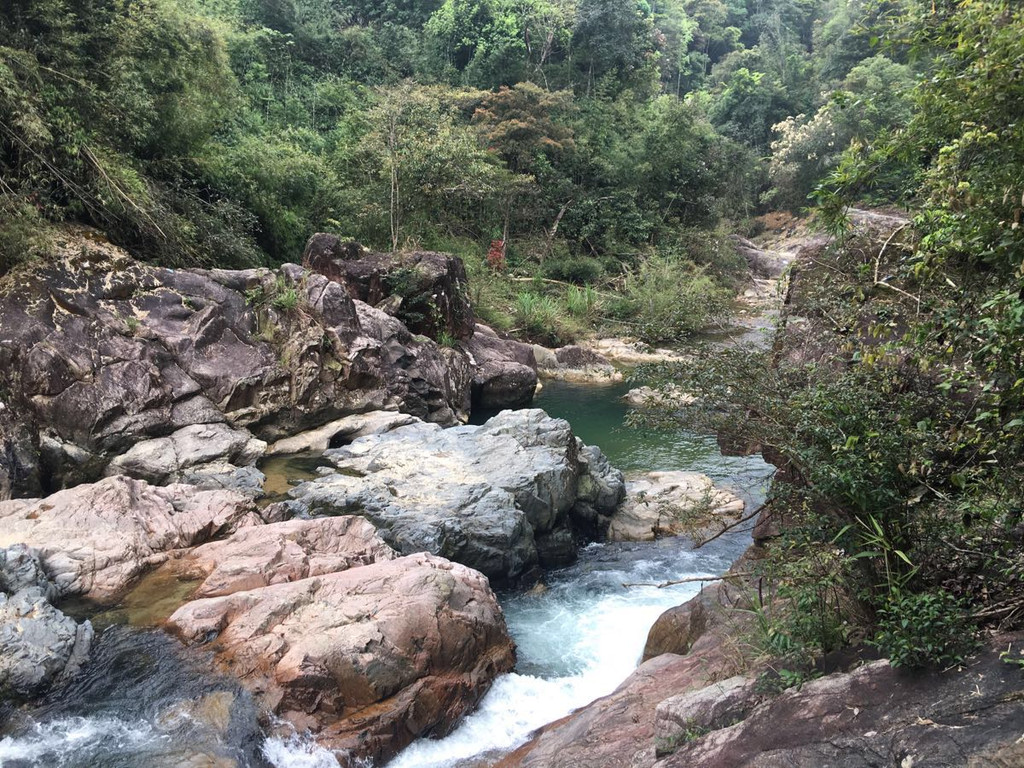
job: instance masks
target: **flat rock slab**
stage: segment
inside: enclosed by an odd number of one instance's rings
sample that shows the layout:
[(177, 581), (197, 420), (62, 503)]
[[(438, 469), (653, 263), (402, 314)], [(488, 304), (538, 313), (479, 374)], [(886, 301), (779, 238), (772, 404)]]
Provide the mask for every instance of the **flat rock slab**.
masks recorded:
[(320, 743), (351, 758), (387, 759), (420, 735), (444, 733), (483, 695), (496, 675), (513, 669), (515, 654), (502, 614), (485, 577), (470, 569), (423, 553), (339, 572), (188, 603), (173, 614), (168, 625), (188, 642), (203, 644), (214, 652), (218, 665), (239, 679), (263, 705), (301, 730), (311, 729)]
[(43, 499), (0, 501), (0, 548), (23, 543), (36, 549), (46, 572), (61, 597), (80, 595), (101, 603), (113, 601), (145, 570), (166, 560), (170, 551), (201, 544), (219, 535), (259, 521), (249, 498), (230, 491), (204, 491), (188, 485), (152, 486), (143, 481), (117, 476), (59, 492)]
[(307, 520), (297, 520), (243, 528), (223, 540), (208, 543), (190, 550), (179, 560), (168, 564), (181, 574), (204, 579), (192, 598), (218, 597), (242, 591), (324, 575), (396, 558), (397, 554), (382, 541), (373, 525), (365, 518), (349, 516)]
[(481, 426), (464, 426), (443, 430), (435, 425), (418, 423), (359, 439), (348, 446), (324, 454), (339, 470), (297, 486), (290, 494), (308, 514), (362, 514), (379, 527), (383, 538), (402, 553), (426, 551), (466, 564), (494, 578), (515, 579), (540, 561), (547, 552), (565, 553), (565, 547), (546, 548), (547, 542), (567, 537), (569, 560), (575, 551), (572, 540), (573, 514), (612, 514), (623, 494), (622, 474), (610, 467), (599, 450), (582, 446), (564, 420), (550, 418), (540, 410), (505, 411)]

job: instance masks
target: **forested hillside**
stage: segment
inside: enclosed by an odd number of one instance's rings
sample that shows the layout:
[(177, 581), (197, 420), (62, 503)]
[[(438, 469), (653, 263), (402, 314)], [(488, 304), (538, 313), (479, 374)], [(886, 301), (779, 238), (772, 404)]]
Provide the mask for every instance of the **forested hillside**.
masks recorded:
[[(6, 0), (0, 20), (0, 200), (6, 225), (0, 238), (0, 270), (47, 249), (47, 224), (75, 220), (93, 225), (142, 258), (171, 265), (238, 266), (296, 261), (309, 234), (326, 229), (378, 248), (426, 247), (457, 252), (478, 275), (492, 241), (491, 266), (572, 283), (592, 285), (631, 274), (634, 293), (672, 273), (687, 275), (699, 294), (725, 299), (714, 291), (738, 264), (720, 236), (709, 236), (724, 220), (741, 229), (753, 214), (780, 207), (798, 210), (844, 148), (909, 119), (915, 70), (904, 46), (881, 46), (878, 39), (901, 3), (848, 0), (423, 0), (385, 3), (333, 0)], [(480, 304), (514, 307), (514, 316), (487, 319), (543, 329), (558, 309), (592, 313), (596, 293), (547, 296), (497, 284), (481, 286)], [(671, 298), (686, 310), (657, 322), (669, 339), (702, 323), (708, 315), (684, 295)], [(605, 307), (606, 315), (636, 315), (629, 303)]]

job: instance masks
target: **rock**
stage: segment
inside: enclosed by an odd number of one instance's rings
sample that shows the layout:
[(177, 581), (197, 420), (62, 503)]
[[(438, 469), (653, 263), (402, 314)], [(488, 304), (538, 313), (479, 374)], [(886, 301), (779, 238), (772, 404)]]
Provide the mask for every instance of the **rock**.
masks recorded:
[(729, 238), (737, 252), (744, 257), (751, 272), (761, 278), (771, 279), (781, 277), (792, 261), (792, 257), (787, 254), (762, 249), (753, 242), (735, 234), (731, 234)]
[(538, 361), (538, 370), (543, 377), (565, 381), (595, 384), (617, 383), (623, 380), (623, 375), (605, 357), (590, 349), (574, 345), (570, 345), (554, 350), (547, 350)]
[(0, 691), (11, 691), (20, 696), (26, 697), (39, 694), (62, 676), (73, 674), (87, 657), (94, 633), (90, 621), (79, 625), (50, 604), (41, 588), (27, 587), (11, 595), (0, 593)]
[(1022, 686), (1020, 669), (1001, 662), (998, 653), (1021, 643), (1020, 634), (995, 638), (988, 648), (960, 670), (908, 673), (894, 669), (884, 660), (873, 662), (851, 672), (833, 674), (803, 684), (759, 705), (736, 725), (719, 728), (698, 739), (680, 745), (672, 756), (657, 763), (658, 768), (679, 768), (696, 765), (712, 768), (753, 768), (838, 766), (1003, 766), (1020, 765), (1020, 734), (1024, 723), (1020, 703)]
[(406, 425), (416, 421), (415, 417), (392, 411), (374, 411), (367, 413), (347, 416), (318, 428), (276, 442), (267, 449), (267, 455), (291, 454), (306, 452), (322, 452), (332, 447), (338, 447), (359, 437), (389, 431), (397, 427)]
[(38, 495), (40, 488), (39, 444), (38, 431), (33, 428), (14, 412), (4, 401), (0, 398), (0, 502), (14, 497)]
[(37, 549), (41, 563), (60, 597), (82, 595), (99, 603), (114, 601), (143, 571), (166, 560), (170, 551), (200, 544), (224, 532), (258, 522), (251, 501), (242, 495), (224, 491), (203, 491), (187, 485), (158, 487), (117, 475), (94, 484), (82, 485), (41, 499), (0, 502), (0, 548), (20, 543)]
[(345, 286), (351, 298), (375, 306), (385, 304), (380, 310), (395, 316), (413, 332), (439, 341), (444, 334), (454, 340), (469, 338), (473, 333), (474, 319), (467, 292), (468, 282), (463, 262), (455, 256), (433, 252), (373, 253), (352, 242), (344, 242), (332, 235), (319, 233), (310, 237), (303, 255), (303, 266)]
[(626, 484), (626, 499), (611, 521), (607, 535), (612, 541), (639, 541), (652, 540), (660, 536), (673, 536), (685, 533), (701, 538), (718, 532), (742, 515), (745, 503), (731, 492), (716, 488), (710, 478), (698, 473), (673, 471), (669, 472), (650, 472), (628, 480)]
[(58, 595), (56, 588), (47, 575), (40, 559), (38, 551), (23, 544), (14, 544), (4, 549), (0, 549), (0, 592), (11, 595), (26, 589), (37, 588), (49, 599), (55, 599)]
[(622, 398), (626, 403), (632, 406), (642, 408), (659, 408), (678, 409), (692, 404), (697, 400), (693, 395), (685, 392), (677, 385), (673, 384), (663, 388), (656, 388), (645, 386), (632, 389)]
[(707, 629), (709, 620), (709, 612), (703, 589), (698, 596), (681, 605), (669, 609), (661, 614), (649, 631), (642, 658), (645, 661), (665, 653), (684, 655), (688, 654)]
[(586, 346), (612, 363), (629, 367), (646, 364), (671, 363), (679, 363), (686, 362), (685, 356), (672, 350), (653, 347), (635, 340), (616, 338), (606, 338), (593, 340), (586, 342)]
[(239, 467), (225, 462), (215, 462), (197, 466), (184, 471), (178, 481), (205, 490), (224, 490), (236, 492), (254, 498), (263, 496), (263, 487), (267, 477), (259, 470), (252, 466)]
[(655, 713), (655, 749), (658, 756), (675, 752), (679, 745), (699, 738), (710, 731), (729, 726), (745, 718), (760, 699), (755, 692), (756, 681), (743, 676), (735, 676), (725, 680), (713, 683), (705, 688), (668, 698), (657, 705)]
[(241, 467), (253, 465), (266, 449), (266, 443), (256, 439), (246, 430), (234, 429), (223, 423), (189, 425), (178, 430), (167, 437), (157, 438), (137, 443), (125, 453), (113, 459), (105, 470), (107, 475), (123, 474), (155, 484), (181, 481), (187, 470), (206, 464), (226, 462)]
[(344, 516), (311, 520), (297, 520), (243, 528), (223, 540), (208, 543), (189, 550), (182, 559), (170, 564), (177, 572), (205, 579), (193, 594), (194, 598), (218, 597), (241, 591), (328, 574), (395, 558), (397, 553), (384, 543), (371, 523), (361, 517)]
[[(552, 419), (539, 410), (504, 411), (482, 426), (464, 426), (443, 430), (433, 424), (417, 423), (356, 440), (348, 446), (324, 454), (340, 470), (296, 486), (290, 494), (308, 514), (361, 514), (380, 528), (383, 539), (404, 554), (425, 550), (476, 568), (494, 579), (517, 579), (539, 562), (537, 540), (558, 530), (574, 531), (577, 513), (587, 506), (595, 513), (611, 515), (622, 496), (622, 477), (596, 448), (583, 447), (564, 420)], [(564, 538), (551, 540), (544, 551), (564, 553)]]
[(381, 410), (398, 409), (426, 421), (447, 425), (467, 420), (470, 409), (472, 367), (468, 356), (457, 348), (440, 348), (425, 337), (414, 337), (405, 326), (395, 318), (357, 300), (356, 307), (361, 326), (367, 338), (361, 341), (362, 353), (377, 360), (381, 370), (386, 371), (389, 389), (386, 397), (363, 410)]
[(531, 403), (537, 388), (538, 381), (536, 361), (532, 346), (512, 340), (501, 339), (491, 328), (477, 323), (474, 335), (465, 343), (465, 347), (475, 363), (472, 386), (473, 407), (486, 410), (523, 407)]
[(170, 627), (189, 643), (202, 643), (214, 652), (218, 666), (236, 676), (257, 698), (261, 705), (301, 730), (310, 729), (322, 746), (383, 763), (421, 734), (445, 734), (484, 693), (496, 675), (512, 669), (515, 650), (507, 635), (503, 615), (483, 575), (424, 553), (330, 574), (192, 602), (179, 609), (170, 619)]
[(331, 422), (347, 414), (387, 408), (406, 411), (430, 421), (453, 424), (468, 411), (471, 375), (467, 355), (412, 335), (399, 321), (353, 300), (345, 286), (292, 264), (276, 270), (171, 270), (140, 264), (112, 245), (69, 234), (56, 258), (6, 276), (0, 291), (0, 391), (4, 392), (5, 412), (18, 413), (24, 435), (13, 440), (6, 425), (0, 434), (0, 485), (19, 487), (3, 495), (38, 494), (38, 480), (46, 481), (46, 490), (99, 479), (112, 458), (128, 453), (139, 442), (165, 438), (186, 427), (224, 423), (270, 442)]

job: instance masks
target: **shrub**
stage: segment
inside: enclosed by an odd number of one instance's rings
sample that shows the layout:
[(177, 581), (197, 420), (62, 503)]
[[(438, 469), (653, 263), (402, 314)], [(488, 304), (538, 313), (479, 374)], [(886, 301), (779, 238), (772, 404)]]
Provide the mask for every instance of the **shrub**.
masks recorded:
[(529, 336), (546, 340), (556, 340), (558, 336), (558, 306), (550, 297), (528, 291), (517, 294), (515, 298), (514, 315), (516, 322)]
[(580, 256), (570, 256), (565, 258), (549, 260), (543, 267), (543, 275), (548, 278), (578, 284), (585, 284), (594, 282), (604, 276), (604, 268), (601, 262), (596, 259)]
[(679, 340), (705, 327), (711, 322), (723, 316), (729, 306), (730, 292), (715, 282), (704, 269), (687, 260), (655, 255), (643, 260), (638, 267), (627, 274), (624, 287), (627, 308), (634, 319), (637, 333), (643, 340), (651, 343)]
[(566, 306), (568, 311), (572, 316), (580, 318), (588, 318), (592, 316), (597, 306), (598, 298), (596, 291), (591, 286), (579, 287), (573, 286), (568, 289), (566, 296)]
[(970, 627), (963, 602), (943, 589), (932, 592), (910, 593), (894, 592), (886, 605), (879, 609), (878, 629), (873, 642), (890, 661), (893, 666), (918, 667), (933, 665), (954, 665), (960, 663), (976, 644)]

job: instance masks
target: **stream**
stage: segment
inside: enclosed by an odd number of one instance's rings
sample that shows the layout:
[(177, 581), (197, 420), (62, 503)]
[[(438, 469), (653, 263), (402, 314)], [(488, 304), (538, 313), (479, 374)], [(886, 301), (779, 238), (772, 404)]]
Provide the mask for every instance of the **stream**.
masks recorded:
[[(574, 566), (548, 573), (544, 589), (498, 594), (518, 650), (517, 670), (498, 679), (477, 710), (444, 739), (417, 741), (388, 764), (388, 768), (480, 768), (526, 741), (532, 731), (614, 690), (638, 664), (649, 628), (662, 612), (696, 594), (700, 584), (690, 583), (660, 589), (653, 585), (673, 579), (722, 573), (749, 545), (749, 533), (733, 533), (695, 552), (684, 538), (644, 543), (593, 544), (584, 548)], [(238, 684), (210, 673), (210, 664), (163, 633), (114, 624), (99, 632), (91, 660), (77, 676), (29, 712), (0, 710), (0, 768), (124, 768), (172, 766), (326, 768), (337, 766), (335, 758), (300, 735), (284, 732), (268, 737), (258, 728), (256, 706)], [(614, 465), (625, 471), (684, 469), (703, 472), (753, 505), (762, 502), (770, 467), (758, 457), (722, 457), (714, 438), (676, 430), (635, 429), (625, 426), (624, 384), (600, 387), (549, 382), (534, 405), (568, 420), (582, 441), (600, 446)]]

